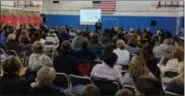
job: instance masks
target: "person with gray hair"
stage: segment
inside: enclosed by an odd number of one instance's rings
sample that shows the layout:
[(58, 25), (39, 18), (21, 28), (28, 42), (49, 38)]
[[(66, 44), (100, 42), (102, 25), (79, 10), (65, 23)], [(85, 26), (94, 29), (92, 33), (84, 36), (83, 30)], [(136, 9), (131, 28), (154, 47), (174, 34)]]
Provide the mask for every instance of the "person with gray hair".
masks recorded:
[(79, 75), (79, 71), (78, 68), (79, 62), (75, 57), (70, 54), (71, 48), (71, 44), (68, 40), (64, 40), (66, 41), (63, 41), (62, 45), (61, 43), (60, 51), (59, 55), (54, 58), (53, 65), (57, 73), (58, 72), (69, 74), (74, 74)]
[(153, 52), (155, 56), (155, 58), (161, 58), (162, 57), (167, 58), (171, 58), (172, 54), (172, 50), (173, 48), (172, 43), (170, 39), (165, 39), (162, 44), (158, 45), (160, 46), (156, 46), (153, 48)]
[(45, 95), (49, 96), (56, 95), (62, 95), (62, 94), (59, 89), (56, 89), (52, 87), (51, 86), (56, 76), (56, 73), (53, 67), (43, 66), (37, 73), (36, 79), (35, 86), (29, 90), (28, 95), (28, 96), (32, 96)]
[(16, 51), (16, 52), (19, 56), (21, 52), (22, 51), (21, 46), (17, 40), (16, 39), (16, 35), (12, 33), (13, 34), (9, 34), (7, 38), (7, 42), (5, 43), (7, 48), (7, 50), (12, 50)]

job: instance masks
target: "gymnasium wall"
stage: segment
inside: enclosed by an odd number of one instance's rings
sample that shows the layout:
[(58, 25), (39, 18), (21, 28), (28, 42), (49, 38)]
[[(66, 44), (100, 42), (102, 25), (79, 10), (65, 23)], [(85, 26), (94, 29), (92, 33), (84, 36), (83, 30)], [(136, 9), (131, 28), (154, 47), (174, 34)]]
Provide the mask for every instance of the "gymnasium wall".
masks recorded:
[[(103, 14), (102, 19), (103, 27), (106, 28), (111, 28), (115, 26), (123, 26), (127, 31), (131, 28), (137, 29), (138, 28), (144, 30), (144, 28), (150, 28), (152, 32), (154, 32), (159, 29), (162, 29), (166, 31), (170, 31), (174, 36), (176, 31), (176, 30), (181, 28), (183, 23), (182, 24), (183, 12), (182, 8), (156, 8), (156, 5), (159, 3), (156, 1), (117, 1), (116, 10), (117, 11), (112, 14)], [(42, 13), (46, 14), (47, 22), (49, 29), (52, 25), (56, 24), (60, 26), (68, 25), (72, 25), (76, 27), (80, 27), (84, 28), (85, 27), (80, 25), (80, 19), (79, 13), (82, 8), (92, 7), (92, 1), (62, 1), (61, 0), (59, 4), (53, 4), (53, 2), (51, 1), (44, 1), (42, 9)], [(151, 26), (150, 24), (151, 20), (156, 20), (157, 23), (155, 27)], [(95, 30), (94, 29), (94, 26), (90, 26), (91, 31)], [(179, 22), (177, 22), (177, 17), (181, 17), (180, 18)]]

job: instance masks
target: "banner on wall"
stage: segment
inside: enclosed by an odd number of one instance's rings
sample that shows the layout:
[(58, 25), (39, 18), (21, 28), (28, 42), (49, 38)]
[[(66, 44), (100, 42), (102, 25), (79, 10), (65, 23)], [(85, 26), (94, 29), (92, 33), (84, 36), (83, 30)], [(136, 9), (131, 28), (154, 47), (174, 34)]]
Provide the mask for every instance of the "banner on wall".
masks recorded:
[(0, 22), (5, 22), (6, 23), (11, 22), (12, 25), (15, 26), (18, 24), (24, 24), (22, 23), (27, 24), (31, 24), (29, 23), (36, 24), (38, 26), (40, 26), (41, 23), (40, 16), (36, 17), (32, 17), (18, 16), (1, 16), (0, 18)]

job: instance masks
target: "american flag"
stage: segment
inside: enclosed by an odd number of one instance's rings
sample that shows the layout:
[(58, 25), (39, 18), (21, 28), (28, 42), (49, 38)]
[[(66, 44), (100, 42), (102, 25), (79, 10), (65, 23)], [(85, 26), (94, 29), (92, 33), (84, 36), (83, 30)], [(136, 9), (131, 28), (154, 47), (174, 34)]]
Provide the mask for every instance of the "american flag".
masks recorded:
[(92, 1), (93, 3), (93, 7), (95, 8), (99, 8), (103, 11), (101, 12), (115, 12), (116, 10), (116, 0), (100, 0), (98, 1)]

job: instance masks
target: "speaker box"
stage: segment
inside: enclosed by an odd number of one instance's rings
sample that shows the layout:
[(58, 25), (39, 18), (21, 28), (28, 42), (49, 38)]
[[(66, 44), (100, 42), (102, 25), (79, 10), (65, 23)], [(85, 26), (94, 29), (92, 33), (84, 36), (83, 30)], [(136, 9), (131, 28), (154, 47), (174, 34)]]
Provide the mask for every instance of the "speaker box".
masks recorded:
[(151, 20), (151, 24), (149, 25), (153, 26), (156, 26), (156, 20)]

